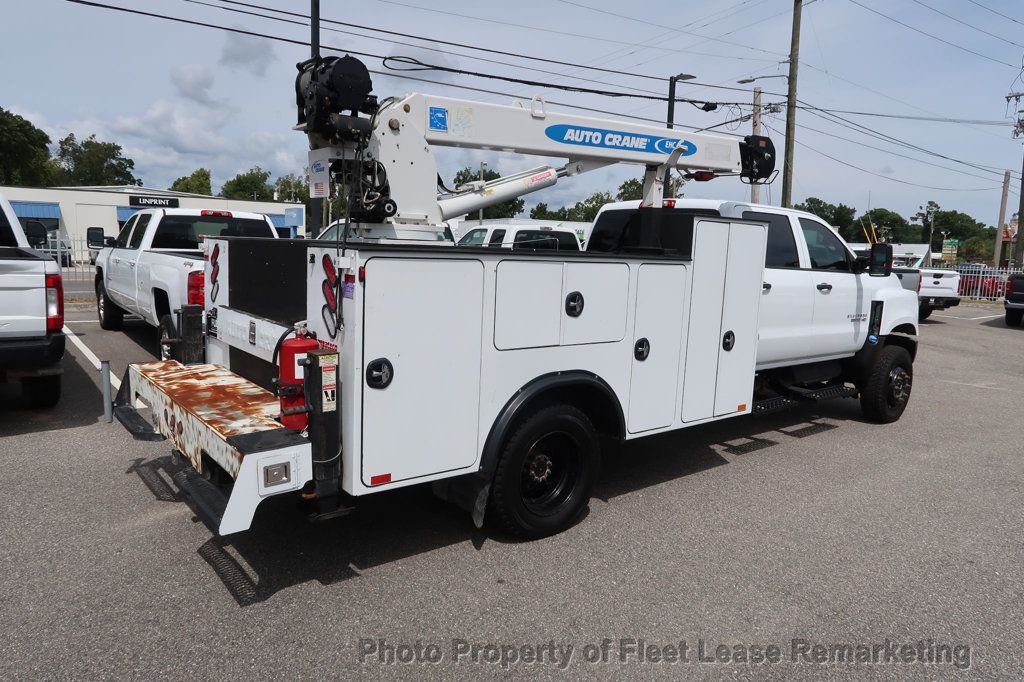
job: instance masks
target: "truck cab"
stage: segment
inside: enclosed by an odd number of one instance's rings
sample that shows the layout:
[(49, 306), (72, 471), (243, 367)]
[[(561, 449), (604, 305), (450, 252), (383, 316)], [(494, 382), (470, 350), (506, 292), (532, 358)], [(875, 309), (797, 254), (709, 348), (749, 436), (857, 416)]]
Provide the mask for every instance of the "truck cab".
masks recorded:
[(486, 226), (469, 227), (458, 243), (461, 246), (486, 246), (513, 249), (547, 249), (575, 251), (581, 251), (580, 241), (575, 231), (571, 229), (545, 225), (490, 224)]
[[(813, 378), (842, 375), (851, 358), (878, 343), (880, 336), (894, 334), (890, 342), (905, 346), (912, 358), (916, 352), (917, 316), (918, 308), (916, 295), (903, 289), (896, 275), (872, 276), (866, 271), (866, 259), (857, 257), (834, 230), (814, 214), (779, 207), (713, 200), (675, 199), (664, 202), (677, 210), (708, 215), (729, 215), (766, 223), (768, 228), (758, 331), (757, 370), (762, 373), (801, 366), (800, 372), (787, 372)], [(599, 235), (602, 223), (614, 219), (612, 213), (639, 210), (638, 201), (613, 203), (603, 207), (596, 218), (588, 249), (600, 248)]]

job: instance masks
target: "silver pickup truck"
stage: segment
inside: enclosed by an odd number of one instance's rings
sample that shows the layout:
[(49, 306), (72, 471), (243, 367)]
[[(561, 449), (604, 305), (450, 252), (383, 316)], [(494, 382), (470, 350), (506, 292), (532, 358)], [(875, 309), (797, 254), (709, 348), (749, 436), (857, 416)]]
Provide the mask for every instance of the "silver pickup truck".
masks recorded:
[(31, 241), (26, 235), (8, 201), (0, 195), (0, 381), (20, 380), (25, 401), (32, 407), (51, 407), (59, 401), (61, 393), (62, 358), (65, 351), (63, 289), (59, 266), (55, 261), (32, 247), (46, 246), (46, 231), (40, 224), (41, 234), (33, 234)]

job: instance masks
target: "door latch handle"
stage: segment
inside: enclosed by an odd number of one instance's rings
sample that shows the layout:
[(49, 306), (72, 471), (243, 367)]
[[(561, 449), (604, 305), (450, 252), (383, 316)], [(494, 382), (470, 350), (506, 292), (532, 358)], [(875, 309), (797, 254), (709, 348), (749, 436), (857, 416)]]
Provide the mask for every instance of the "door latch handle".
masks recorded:
[(582, 294), (578, 291), (574, 291), (567, 295), (565, 302), (565, 313), (571, 317), (579, 317), (583, 311), (584, 305), (584, 299)]
[(770, 291), (772, 288), (772, 284), (768, 282), (763, 282), (763, 283), (762, 287), (763, 291)]
[(819, 283), (816, 288), (820, 291), (831, 291), (833, 287), (831, 284), (827, 283)]
[(649, 357), (650, 351), (650, 341), (646, 338), (642, 338), (637, 340), (634, 347), (634, 356), (637, 361), (644, 361)]
[(368, 386), (375, 389), (384, 389), (391, 383), (394, 377), (394, 370), (392, 365), (389, 360), (382, 358), (369, 362), (366, 371), (366, 381)]
[(722, 345), (723, 350), (727, 351), (727, 352), (732, 350), (735, 344), (735, 336), (734, 332), (730, 330), (726, 332), (723, 336)]

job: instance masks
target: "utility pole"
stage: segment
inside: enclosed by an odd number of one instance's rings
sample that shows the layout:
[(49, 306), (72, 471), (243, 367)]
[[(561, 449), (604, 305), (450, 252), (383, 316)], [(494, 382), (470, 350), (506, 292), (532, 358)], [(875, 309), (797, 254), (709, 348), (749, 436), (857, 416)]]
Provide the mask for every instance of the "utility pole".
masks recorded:
[[(319, 60), (320, 54), (320, 0), (311, 0), (310, 26), (311, 32), (311, 58)], [(307, 235), (317, 236), (323, 227), (322, 220), (323, 200), (319, 198), (310, 198), (311, 225), (307, 229)], [(330, 196), (329, 186), (327, 195)]]
[[(1024, 163), (1022, 163), (1021, 192), (1021, 196), (1018, 209), (1018, 226), (1015, 244), (1011, 258), (1010, 267), (1019, 267), (1024, 257), (1024, 230), (1021, 229), (1024, 224)], [(1024, 118), (1018, 116), (1013, 132), (1014, 140), (1024, 134)], [(1005, 97), (1008, 104), (1013, 99), (1018, 106), (1022, 98), (1024, 98), (1024, 92), (1012, 92)]]
[[(753, 135), (758, 137), (761, 133), (761, 103), (762, 89), (759, 87), (755, 87), (753, 93), (753, 112), (752, 116), (753, 128)], [(760, 203), (760, 184), (751, 181), (751, 203), (756, 204)]]
[(797, 88), (797, 77), (799, 58), (799, 51), (801, 16), (803, 0), (794, 0), (793, 20), (791, 38), (791, 49), (789, 59), (785, 151), (781, 205), (787, 208), (792, 208), (792, 186), (793, 164), (795, 141), (795, 127)]
[(1001, 264), (1001, 256), (1003, 244), (1003, 228), (1006, 217), (1006, 210), (1008, 201), (1009, 187), (1011, 176), (1011, 172), (1006, 169), (1004, 176), (1000, 207), (998, 217), (994, 248), (993, 265), (995, 268), (999, 268)]

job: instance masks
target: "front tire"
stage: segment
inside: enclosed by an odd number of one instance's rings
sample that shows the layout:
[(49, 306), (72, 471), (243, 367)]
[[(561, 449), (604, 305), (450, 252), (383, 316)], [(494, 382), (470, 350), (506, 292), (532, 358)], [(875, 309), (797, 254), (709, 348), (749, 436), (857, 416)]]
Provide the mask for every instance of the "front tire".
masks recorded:
[(124, 311), (111, 301), (101, 280), (97, 280), (95, 287), (97, 303), (97, 314), (101, 328), (105, 330), (118, 330), (122, 327)]
[(879, 351), (861, 392), (861, 405), (864, 416), (869, 420), (876, 423), (892, 423), (900, 418), (909, 401), (913, 380), (913, 366), (910, 354), (905, 348), (894, 345), (884, 347)]
[(919, 321), (923, 321), (929, 317), (932, 314), (933, 310), (931, 307), (923, 305), (919, 307)]
[(31, 408), (51, 408), (59, 402), (61, 395), (61, 375), (57, 374), (38, 377), (22, 378), (22, 393), (25, 401)]
[(1024, 310), (1016, 309), (1007, 309), (1005, 312), (1005, 321), (1007, 326), (1020, 326), (1024, 320)]
[(490, 500), (492, 510), (500, 525), (511, 534), (531, 539), (552, 535), (568, 528), (588, 504), (600, 467), (600, 445), (597, 433), (587, 415), (573, 405), (555, 404), (540, 409), (522, 422), (506, 442), (496, 469)]

